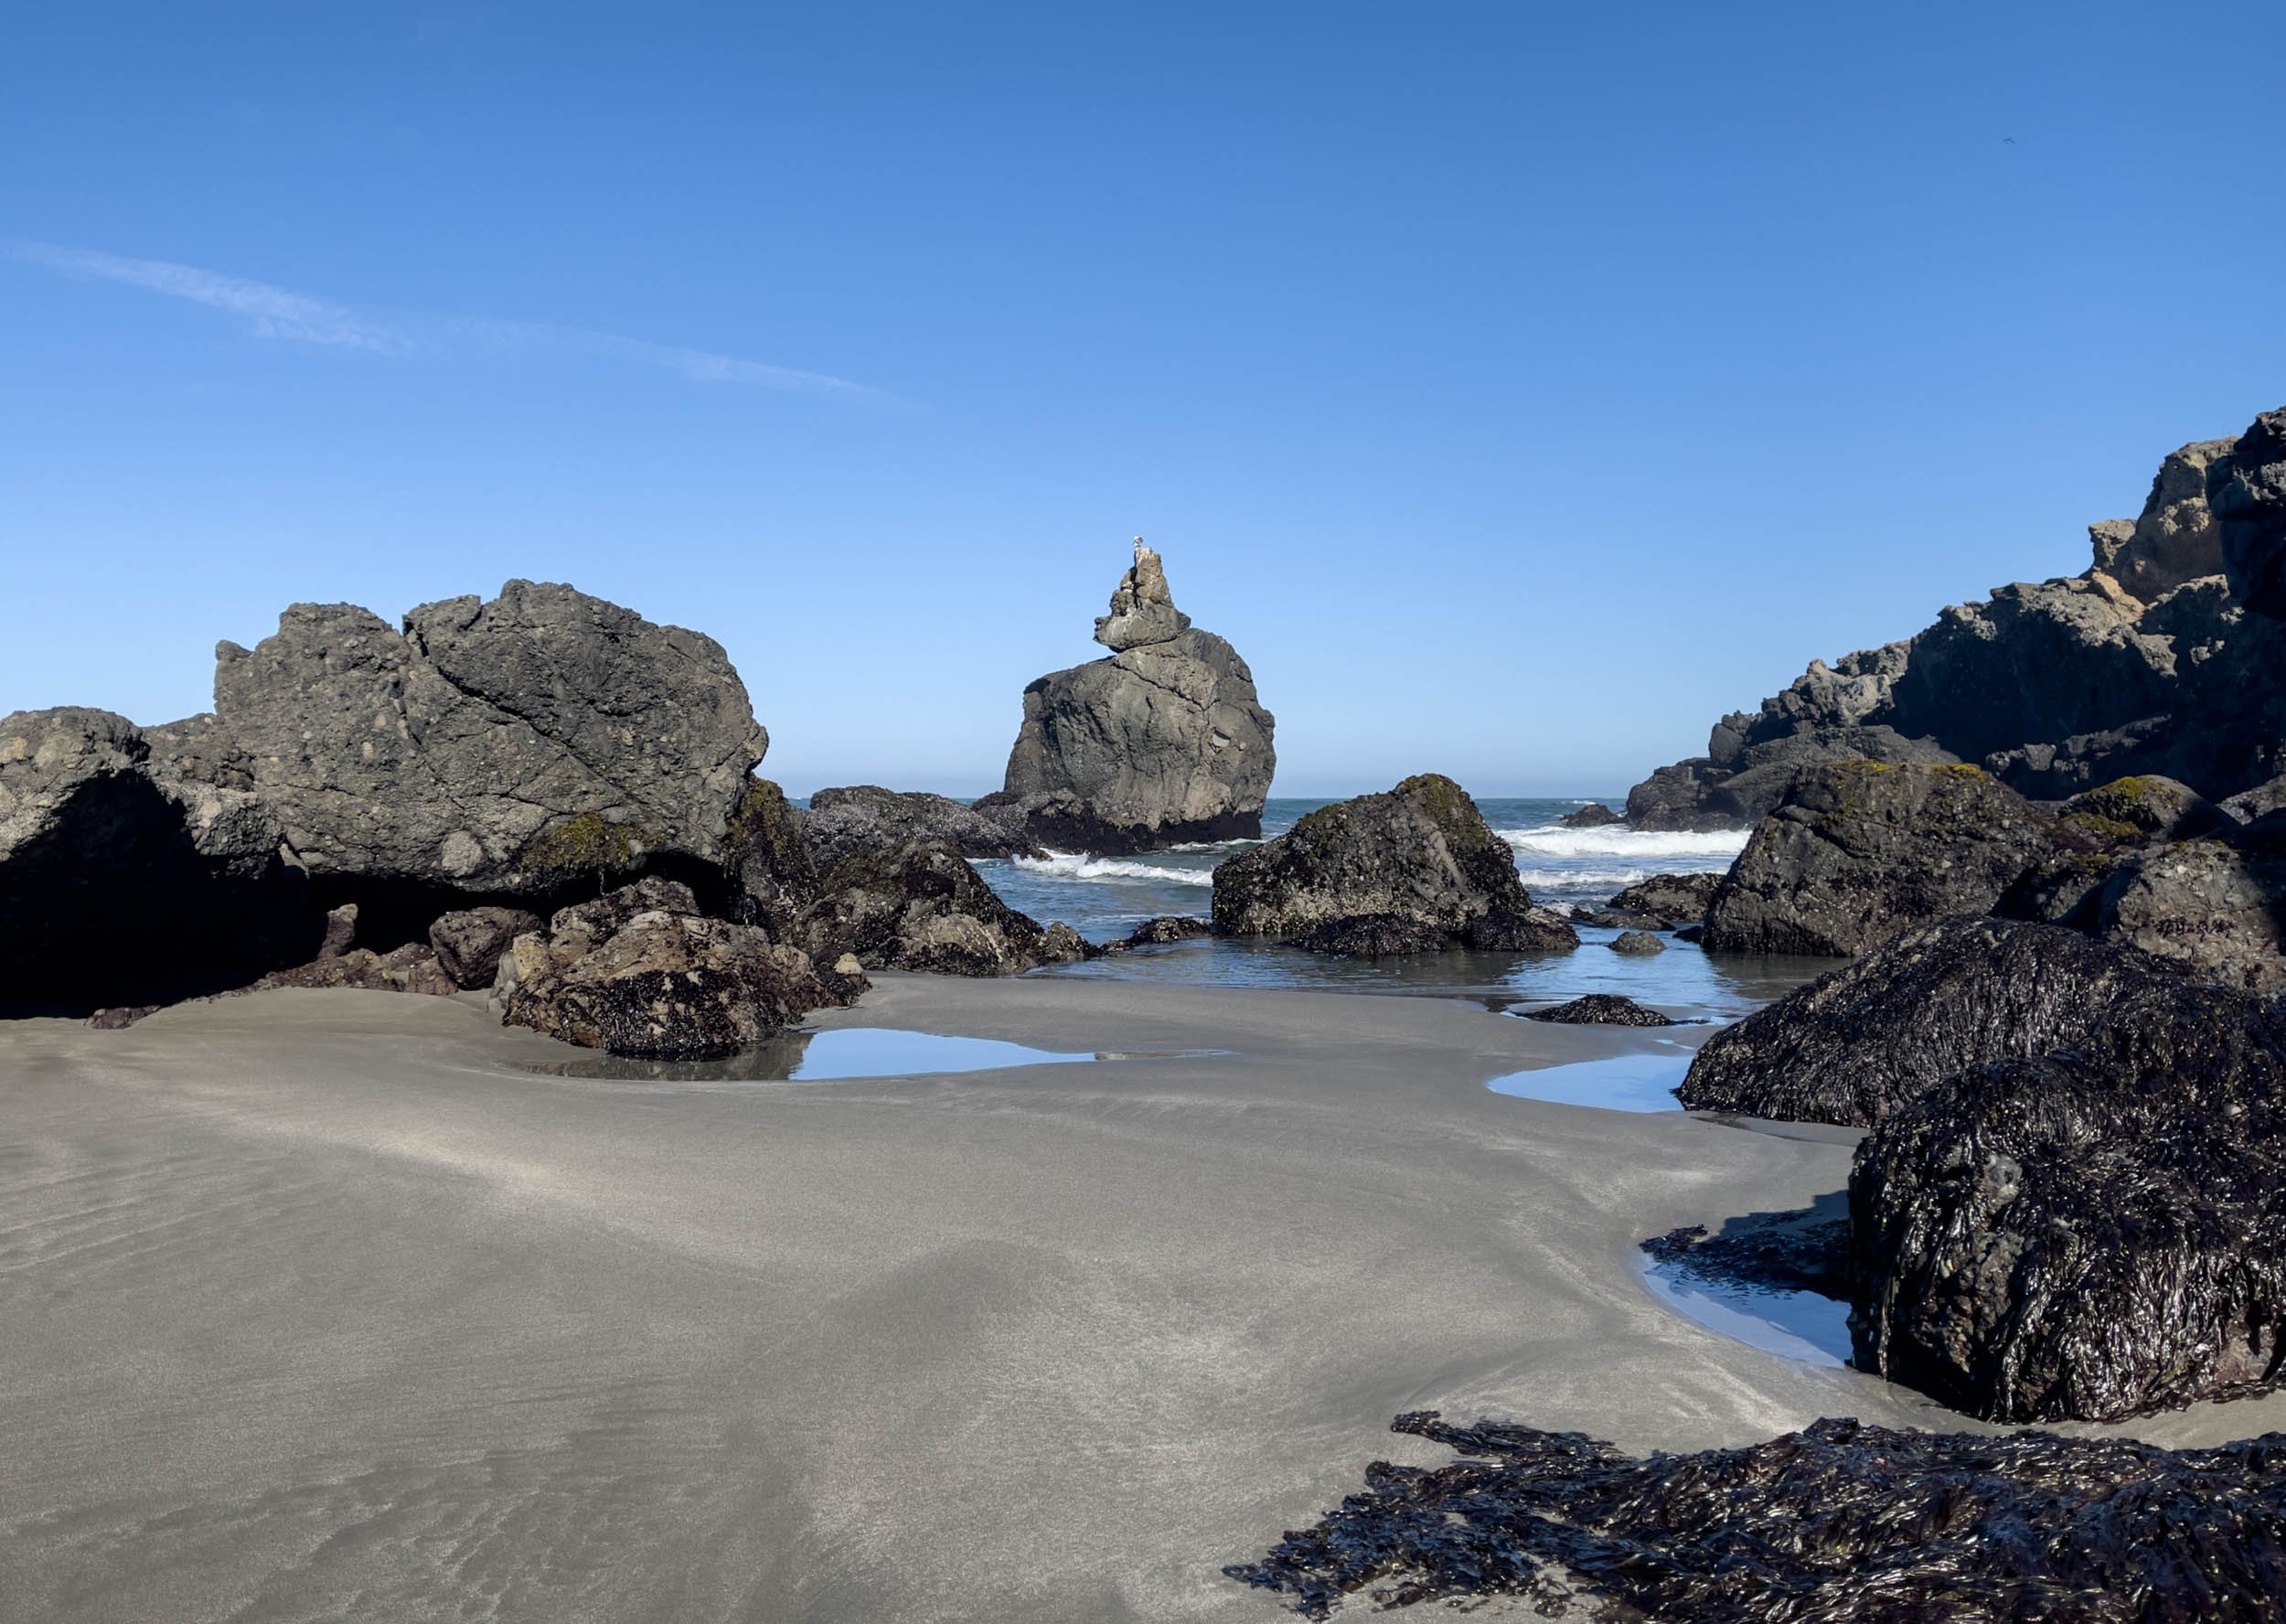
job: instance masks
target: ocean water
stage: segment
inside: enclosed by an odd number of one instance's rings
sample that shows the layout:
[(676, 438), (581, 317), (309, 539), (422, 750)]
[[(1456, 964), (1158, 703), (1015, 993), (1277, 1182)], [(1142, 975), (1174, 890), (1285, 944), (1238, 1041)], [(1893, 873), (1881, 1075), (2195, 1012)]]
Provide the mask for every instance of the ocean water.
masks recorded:
[[(1517, 1012), (1592, 992), (1618, 992), (1682, 1018), (1735, 1020), (1832, 966), (1832, 961), (1709, 956), (1668, 935), (1668, 951), (1639, 959), (1608, 950), (1615, 932), (1582, 925), (1579, 951), (1550, 956), (1451, 953), (1388, 959), (1342, 959), (1253, 943), (1208, 939), (1139, 949), (1113, 957), (1035, 972), (1040, 975), (1100, 977), (1234, 986), (1338, 988), (1345, 990), (1467, 996)], [(1575, 831), (1558, 823), (1587, 798), (1479, 798), (1479, 810), (1513, 849), (1521, 876), (1535, 902), (1555, 906), (1604, 904), (1622, 888), (1653, 874), (1725, 871), (1747, 840), (1743, 831), (1700, 834), (1636, 832), (1619, 826)], [(987, 860), (976, 865), (1005, 901), (1044, 923), (1061, 919), (1095, 942), (1116, 940), (1155, 915), (1207, 915), (1214, 866), (1257, 842), (1240, 841), (1183, 848), (1126, 859), (1057, 853), (1045, 860)], [(1325, 800), (1276, 797), (1265, 807), (1265, 839), (1273, 838)]]

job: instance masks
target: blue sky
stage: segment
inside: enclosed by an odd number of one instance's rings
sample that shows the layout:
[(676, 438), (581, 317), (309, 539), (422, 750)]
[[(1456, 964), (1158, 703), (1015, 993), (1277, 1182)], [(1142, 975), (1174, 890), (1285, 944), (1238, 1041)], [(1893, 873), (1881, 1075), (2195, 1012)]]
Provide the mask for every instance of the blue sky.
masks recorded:
[(115, 6), (18, 8), (0, 70), (0, 534), (9, 612), (0, 645), (0, 710), (74, 701), (158, 721), (207, 705), (214, 640), (257, 641), (290, 600), (354, 600), (387, 614), (520, 575), (569, 582), (722, 641), (774, 738), (766, 770), (797, 791), (860, 778), (968, 793), (996, 786), (1029, 678), (1079, 659), (1135, 533), (1162, 549), (1180, 604), (1245, 654), (1279, 722), (1280, 791), (1341, 794), (1435, 767), (1486, 794), (1618, 790), (1822, 656), (1903, 635), (1996, 583), (2080, 570), (2087, 521), (2134, 512), (2161, 453), (2286, 403), (2275, 120), (2286, 67), (2286, 10), (2249, 6), (2195, 25), (2161, 5), (1073, 5)]

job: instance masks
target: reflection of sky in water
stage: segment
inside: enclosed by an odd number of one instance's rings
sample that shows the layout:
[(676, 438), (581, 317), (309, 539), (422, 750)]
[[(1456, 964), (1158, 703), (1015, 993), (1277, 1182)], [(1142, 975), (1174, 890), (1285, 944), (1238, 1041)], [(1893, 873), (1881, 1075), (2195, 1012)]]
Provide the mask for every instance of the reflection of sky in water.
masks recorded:
[(1718, 1332), (1764, 1351), (1821, 1366), (1840, 1367), (1846, 1363), (1851, 1351), (1846, 1304), (1811, 1292), (1770, 1290), (1708, 1279), (1672, 1262), (1657, 1262), (1643, 1260), (1645, 1282), (1654, 1296), (1672, 1309)]
[(796, 1031), (777, 1033), (753, 1051), (721, 1060), (678, 1062), (644, 1061), (601, 1055), (555, 1063), (539, 1069), (550, 1074), (634, 1081), (731, 1082), (748, 1081), (817, 1081), (935, 1074), (1096, 1060), (1096, 1053), (1051, 1052), (1009, 1042), (892, 1029), (844, 1028), (814, 1032)]
[(1693, 1052), (1670, 1040), (1659, 1050), (1518, 1072), (1492, 1079), (1486, 1086), (1501, 1094), (1556, 1103), (1634, 1112), (1676, 1111), (1682, 1108), (1672, 1090), (1682, 1083)]

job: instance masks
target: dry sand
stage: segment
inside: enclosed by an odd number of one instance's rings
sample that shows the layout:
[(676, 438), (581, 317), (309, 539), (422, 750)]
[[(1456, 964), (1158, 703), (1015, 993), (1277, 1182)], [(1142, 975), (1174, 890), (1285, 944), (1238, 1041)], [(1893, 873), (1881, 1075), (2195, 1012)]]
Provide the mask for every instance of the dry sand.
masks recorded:
[[(1854, 1372), (1814, 1369), (1727, 1341), (1661, 1306), (1640, 1285), (1632, 1243), (1677, 1224), (1802, 1204), (1843, 1184), (1848, 1149), (1682, 1117), (1618, 1115), (1491, 1095), (1495, 1074), (1641, 1045), (1641, 1036), (1533, 1025), (1458, 1002), (1031, 979), (988, 984), (892, 977), (836, 1021), (1008, 1038), (1057, 1049), (1234, 1052), (897, 1081), (679, 1084), (539, 1076), (520, 1067), (570, 1052), (497, 1027), (471, 1001), (291, 990), (172, 1010), (121, 1033), (34, 1020), (0, 1027), (0, 1608), (8, 1620), (411, 1619), (889, 1621), (1270, 1620), (1285, 1615), (1219, 1574), (1352, 1489), (1367, 1459), (1440, 1458), (1383, 1430), (1394, 1413), (1421, 1406), (1589, 1431), (1638, 1449), (1747, 1442), (1830, 1414), (1933, 1426), (1954, 1418)], [(2286, 1399), (2163, 1417), (2140, 1430), (2164, 1441), (2206, 1441), (2286, 1426)]]

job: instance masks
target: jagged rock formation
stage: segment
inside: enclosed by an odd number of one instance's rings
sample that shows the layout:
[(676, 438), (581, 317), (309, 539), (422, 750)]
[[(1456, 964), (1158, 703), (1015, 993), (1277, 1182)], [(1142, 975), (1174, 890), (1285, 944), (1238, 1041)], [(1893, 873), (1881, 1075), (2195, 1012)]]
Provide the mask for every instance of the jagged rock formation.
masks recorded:
[(1989, 919), (1964, 919), (1909, 931), (1717, 1032), (1699, 1049), (1677, 1094), (1686, 1109), (1869, 1127), (1954, 1078), (2005, 1060), (2041, 1055), (2071, 1046), (2131, 1006), (2175, 999), (2193, 978), (2184, 967), (2056, 926)]
[(916, 839), (944, 842), (967, 858), (1045, 857), (1047, 853), (1027, 833), (1023, 818), (1001, 802), (998, 818), (941, 795), (893, 791), (872, 785), (823, 789), (811, 796), (802, 819), (805, 839), (821, 864), (866, 848), (906, 844)]
[(1568, 924), (1533, 904), (1519, 878), (1511, 849), (1491, 830), (1465, 790), (1439, 775), (1410, 777), (1389, 792), (1358, 797), (1312, 811), (1285, 835), (1220, 864), (1213, 873), (1212, 919), (1217, 935), (1275, 938), (1317, 951), (1341, 954), (1403, 954), (1466, 946), (1490, 951), (1549, 952), (1576, 947), (1578, 938)]
[(447, 913), (431, 924), (426, 937), (442, 970), (456, 987), (466, 989), (487, 988), (495, 984), (499, 962), (517, 936), (543, 930), (546, 923), (530, 912), (498, 905)]
[(240, 984), (282, 960), (317, 950), (325, 922), (305, 907), (301, 873), (281, 859), (279, 826), (264, 806), (243, 789), (186, 780), (155, 754), (144, 733), (121, 716), (93, 709), (62, 708), (0, 718), (0, 1002), (9, 1007), (78, 1010), (161, 1002)]
[(2061, 848), (2056, 820), (1976, 768), (1896, 766), (1860, 762), (1806, 769), (1779, 809), (1764, 820), (1714, 895), (1705, 915), (1704, 944), (1709, 951), (1847, 956), (1867, 951), (1897, 932), (1952, 914), (1988, 913), (2021, 874)]
[(796, 947), (774, 944), (761, 929), (703, 915), (688, 887), (648, 877), (595, 900), (557, 911), (544, 932), (519, 935), (498, 964), (492, 999), (503, 1020), (574, 1043), (633, 1058), (678, 1060), (715, 1057), (746, 1050), (813, 1009), (844, 1005), (864, 988), (863, 977), (820, 976), (810, 956)]
[(977, 803), (975, 811), (997, 822), (1014, 811), (1039, 845), (1093, 852), (1128, 853), (1188, 842), (1258, 837), (1262, 809), (1275, 769), (1272, 716), (1257, 701), (1251, 671), (1230, 646), (1175, 610), (1158, 556), (1138, 540), (1133, 567), (1114, 593), (1110, 614), (1096, 622), (1095, 639), (1115, 651), (1110, 657), (1041, 678), (1025, 690), (1023, 723), (1009, 757), (1003, 792)]
[(1859, 1367), (1917, 1385), (1969, 1414), (1997, 1421), (2104, 1420), (2274, 1388), (2286, 1373), (2286, 1039), (2271, 1005), (2245, 994), (2186, 980), (2168, 996), (2132, 999), (2076, 1042), (2054, 1052), (1964, 1071), (1891, 1115), (1861, 1145), (1850, 1180), (1853, 1358)]
[(281, 616), (279, 630), (251, 651), (227, 642), (218, 646), (215, 717), (166, 730), (171, 743), (198, 737), (198, 757), (219, 782), (244, 782), (276, 816), (294, 852), (315, 878), (420, 884), (474, 896), (552, 898), (565, 890), (677, 860), (713, 866), (722, 859), (726, 818), (768, 742), (721, 646), (563, 586), (511, 580), (489, 604), (470, 595), (420, 606), (406, 615), (401, 632), (351, 604), (294, 604)]
[(1897, 1431), (1832, 1418), (1749, 1448), (1632, 1458), (1586, 1436), (1481, 1421), (1470, 1427), (1445, 1425), (1432, 1410), (1398, 1416), (1391, 1429), (1448, 1446), (1464, 1458), (1433, 1468), (1373, 1462), (1362, 1490), (1309, 1527), (1288, 1533), (1259, 1562), (1226, 1567), (1229, 1577), (1281, 1595), (1301, 1617), (1323, 1620), (1352, 1598), (1380, 1610), (1441, 1601), (1460, 1611), (1514, 1597), (1499, 1615), (1659, 1620), (1666, 1624), (1996, 1624), (2001, 1620), (2071, 1620), (2073, 1624), (2271, 1624), (2285, 1591), (2286, 1435), (2273, 1434), (2214, 1448), (2173, 1451), (2124, 1438)]
[(1629, 814), (1639, 828), (1711, 828), (1749, 825), (1777, 804), (1792, 767), (1849, 754), (1894, 763), (1955, 759), (1980, 764), (2026, 796), (2057, 798), (2131, 774), (2165, 774), (2217, 800), (2277, 776), (2286, 763), (2286, 411), (2264, 415), (2241, 437), (2187, 445), (2164, 459), (2140, 518), (2092, 526), (2094, 561), (2080, 576), (2000, 587), (1983, 603), (1952, 606), (1916, 637), (1812, 667), (1783, 693), (1714, 724), (1706, 754), (1661, 770), (1629, 794)]

